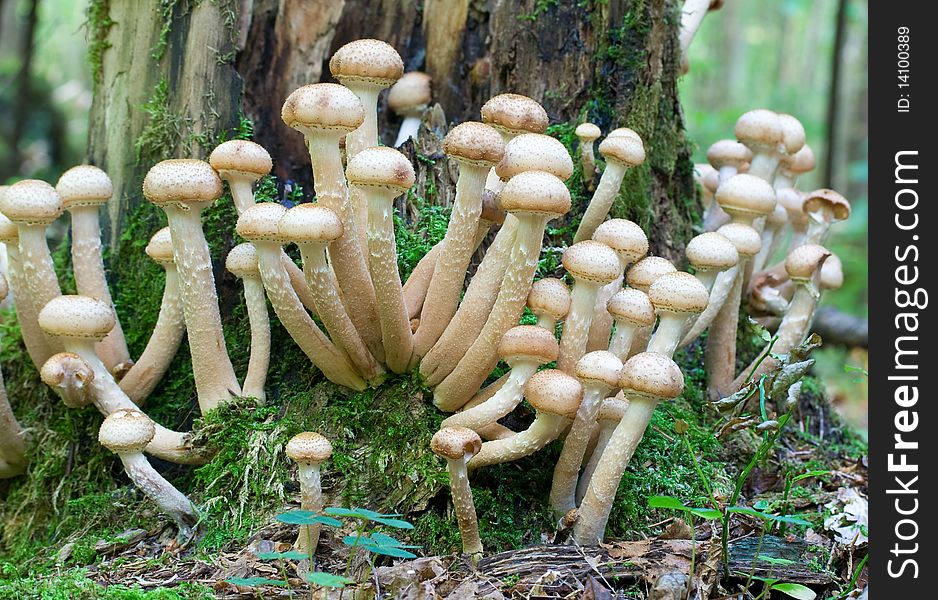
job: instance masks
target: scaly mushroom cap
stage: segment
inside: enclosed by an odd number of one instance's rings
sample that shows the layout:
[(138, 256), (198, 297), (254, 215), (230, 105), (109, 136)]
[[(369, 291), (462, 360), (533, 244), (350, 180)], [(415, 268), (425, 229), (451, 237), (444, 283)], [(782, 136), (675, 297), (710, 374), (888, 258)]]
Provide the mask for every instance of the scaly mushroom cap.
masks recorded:
[(592, 123), (586, 122), (577, 126), (574, 133), (581, 142), (593, 142), (601, 136), (601, 131), (599, 127)]
[(804, 198), (801, 192), (793, 188), (780, 188), (776, 193), (778, 205), (783, 207), (786, 211), (789, 220), (793, 223), (804, 222), (807, 218), (803, 210), (803, 206)]
[(836, 254), (831, 254), (823, 263), (821, 269), (821, 275), (820, 284), (822, 289), (829, 290), (836, 290), (843, 286), (844, 276), (842, 262)]
[(146, 415), (138, 410), (128, 409), (120, 409), (106, 417), (101, 426), (98, 433), (99, 443), (115, 453), (133, 453), (142, 452), (153, 438), (156, 431), (154, 422)]
[(276, 203), (260, 203), (251, 207), (240, 215), (237, 222), (236, 231), (240, 236), (249, 241), (266, 241), (280, 243), (286, 242), (279, 230), (279, 221), (287, 211), (285, 207)]
[(706, 287), (695, 277), (689, 273), (677, 271), (665, 274), (659, 278), (650, 286), (648, 295), (649, 299), (658, 312), (696, 314), (704, 311), (709, 303), (709, 293)]
[(739, 260), (739, 254), (736, 247), (728, 238), (717, 232), (707, 232), (692, 238), (686, 247), (685, 254), (690, 265), (699, 270), (724, 270), (735, 266)]
[(776, 112), (764, 109), (757, 109), (745, 113), (736, 120), (734, 132), (737, 139), (751, 149), (758, 148), (762, 149), (775, 150), (782, 141), (783, 137), (782, 125)]
[(359, 153), (349, 161), (346, 171), (346, 176), (350, 185), (362, 188), (367, 187), (385, 189), (399, 195), (412, 187), (415, 181), (415, 171), (409, 160), (401, 153), (393, 148), (385, 147), (372, 147), (364, 150)]
[(258, 261), (255, 247), (250, 243), (241, 243), (232, 248), (227, 255), (225, 265), (227, 270), (240, 280), (246, 277), (259, 277), (259, 271)]
[(778, 202), (773, 210), (766, 218), (766, 225), (771, 225), (776, 227), (780, 227), (784, 225), (788, 222), (788, 212), (784, 206)]
[(815, 272), (826, 260), (832, 253), (822, 246), (815, 244), (806, 244), (792, 250), (788, 255), (785, 262), (785, 268), (790, 278), (797, 281), (807, 281), (811, 279)]
[(403, 73), (399, 80), (391, 86), (387, 98), (388, 106), (397, 114), (403, 116), (424, 109), (429, 103), (431, 99), (431, 88), (432, 80), (428, 74), (417, 71)]
[[(54, 355), (47, 360), (40, 369), (40, 377), (43, 383), (53, 388), (58, 388), (68, 376), (74, 378), (80, 386), (89, 386), (94, 378), (94, 371), (85, 361), (75, 354), (66, 352), (62, 352)], [(70, 408), (81, 408), (90, 402), (90, 397), (85, 397), (86, 402), (82, 403), (79, 399), (69, 394), (65, 394), (62, 401)]]
[(504, 334), (499, 342), (497, 350), (499, 357), (510, 365), (517, 360), (534, 360), (541, 364), (545, 364), (557, 360), (559, 352), (559, 346), (554, 335), (543, 328), (531, 325), (520, 325), (510, 329)]
[(628, 407), (629, 402), (617, 397), (607, 397), (602, 402), (597, 417), (597, 421), (603, 421), (620, 422)]
[(272, 160), (268, 152), (259, 144), (245, 140), (230, 140), (221, 144), (214, 149), (209, 158), (209, 163), (223, 179), (235, 176), (246, 176), (256, 180), (268, 174), (272, 168)]
[(282, 119), (286, 125), (304, 133), (319, 131), (351, 132), (359, 127), (364, 121), (364, 110), (360, 100), (352, 91), (341, 85), (329, 83), (318, 83), (303, 86), (292, 92), (284, 102), (281, 112)]
[(502, 208), (508, 213), (519, 214), (533, 214), (548, 215), (553, 219), (569, 211), (571, 204), (570, 194), (563, 182), (551, 173), (540, 171), (525, 171), (514, 176), (507, 182), (499, 197)]
[(571, 416), (576, 413), (582, 399), (583, 392), (581, 383), (576, 378), (556, 369), (549, 369), (540, 371), (531, 377), (525, 386), (524, 393), (525, 399), (538, 411), (561, 416)]
[(512, 135), (527, 133), (543, 133), (547, 128), (549, 121), (546, 111), (540, 104), (531, 98), (517, 94), (507, 93), (492, 97), (481, 108), (482, 121), (499, 130)]
[(625, 321), (638, 327), (645, 327), (653, 325), (657, 319), (654, 307), (646, 293), (634, 288), (627, 288), (617, 291), (607, 303), (607, 311), (617, 320)]
[(707, 161), (717, 170), (724, 167), (733, 167), (738, 170), (748, 163), (752, 160), (752, 153), (749, 148), (737, 141), (728, 139), (724, 139), (716, 142), (709, 147), (707, 153)]
[(574, 168), (573, 162), (567, 150), (561, 142), (547, 135), (532, 133), (526, 133), (517, 136), (506, 144), (503, 158), (495, 167), (496, 174), (503, 180), (508, 180), (520, 173), (534, 170), (547, 172), (565, 181), (572, 176)]
[(592, 240), (605, 244), (614, 250), (623, 262), (631, 264), (640, 260), (647, 254), (649, 247), (648, 239), (644, 231), (635, 223), (626, 219), (613, 218), (604, 222), (597, 227), (592, 237)]
[(478, 433), (466, 427), (457, 426), (453, 427), (443, 427), (431, 437), (431, 451), (438, 456), (452, 460), (466, 459), (477, 454), (481, 451), (482, 441)]
[(482, 208), (479, 220), (494, 224), (501, 224), (505, 221), (506, 213), (499, 205), (494, 192), (490, 190), (484, 190), (482, 194)]
[(53, 187), (47, 183), (39, 180), (29, 179), (19, 181), (7, 187), (6, 191), (0, 198), (0, 210), (9, 220), (18, 225), (47, 225), (52, 223), (62, 214), (64, 209), (62, 201), (59, 195)]
[(316, 432), (302, 432), (290, 439), (286, 446), (285, 451), (286, 455), (292, 460), (298, 463), (318, 463), (326, 460), (332, 456), (332, 446), (328, 439)]
[(575, 366), (575, 375), (585, 385), (603, 384), (612, 387), (616, 387), (623, 364), (621, 360), (613, 354), (604, 350), (600, 350), (587, 353), (582, 356)]
[(562, 263), (564, 267), (577, 281), (584, 280), (602, 284), (610, 283), (620, 276), (622, 268), (617, 253), (605, 244), (592, 240), (586, 240), (569, 246), (564, 252), (562, 258)]
[(150, 239), (145, 249), (146, 254), (159, 265), (164, 266), (174, 264), (174, 258), (171, 234), (169, 227), (164, 227), (156, 232)]
[(682, 394), (684, 389), (684, 376), (677, 364), (670, 358), (663, 354), (652, 352), (643, 352), (632, 357), (624, 363), (618, 383), (627, 396), (634, 394), (661, 400), (670, 400), (676, 398)]
[(191, 159), (170, 159), (158, 163), (151, 168), (146, 175), (143, 184), (143, 195), (152, 203), (158, 206), (169, 204), (209, 203), (220, 197), (223, 191), (222, 182), (215, 170), (207, 162)]
[(652, 283), (663, 274), (676, 271), (676, 267), (669, 261), (662, 257), (652, 256), (648, 256), (633, 265), (628, 271), (626, 275), (626, 282), (628, 286), (639, 290), (647, 294), (649, 288)]
[(734, 223), (729, 223), (720, 227), (716, 232), (725, 237), (733, 243), (740, 257), (750, 258), (758, 254), (762, 246), (762, 242), (761, 235), (752, 227), (744, 224)]
[(90, 165), (79, 165), (68, 170), (60, 177), (56, 185), (56, 190), (60, 197), (65, 209), (80, 206), (93, 206), (106, 204), (114, 192), (111, 180), (105, 172), (97, 167)]
[(781, 161), (781, 167), (786, 171), (795, 176), (799, 176), (814, 170), (816, 163), (816, 159), (812, 149), (809, 145), (805, 144), (796, 153), (783, 157)]
[[(4, 214), (0, 213), (0, 242), (7, 244), (11, 244), (16, 245), (18, 242), (18, 230), (15, 224), (8, 218)], [(5, 188), (10, 186), (2, 186)]]
[(341, 238), (344, 228), (340, 217), (333, 211), (326, 207), (314, 204), (300, 204), (286, 211), (281, 218), (278, 225), (281, 237), (288, 241), (299, 243), (312, 243), (327, 244)]
[(443, 149), (446, 154), (459, 162), (474, 165), (490, 167), (502, 160), (505, 150), (505, 145), (502, 137), (497, 130), (483, 123), (477, 122), (465, 122), (456, 126), (446, 135), (443, 145)]
[(774, 189), (769, 183), (758, 177), (747, 174), (737, 174), (721, 183), (715, 193), (715, 199), (722, 209), (731, 216), (738, 216), (756, 217), (769, 214), (774, 208), (776, 204), (776, 197)]
[(719, 172), (715, 169), (711, 169), (711, 171), (703, 175), (701, 182), (710, 194), (715, 194), (715, 193), (719, 186)]
[(606, 137), (608, 138), (625, 137), (629, 137), (641, 141), (641, 137), (637, 132), (632, 129), (625, 127), (621, 127), (613, 130), (608, 133)]
[(37, 318), (40, 328), (49, 335), (63, 338), (84, 339), (99, 341), (105, 337), (115, 325), (116, 319), (112, 308), (105, 303), (91, 297), (75, 295), (63, 295), (55, 298), (47, 303), (40, 311)]
[(801, 122), (792, 115), (781, 113), (778, 116), (782, 131), (782, 145), (787, 155), (791, 156), (801, 150), (805, 143), (806, 136), (804, 128)]
[(804, 197), (804, 201), (802, 207), (804, 213), (808, 214), (828, 208), (833, 214), (836, 221), (846, 220), (850, 216), (851, 208), (850, 204), (842, 195), (831, 189), (820, 189), (807, 193)]
[(641, 165), (645, 160), (645, 152), (642, 140), (638, 137), (624, 136), (608, 137), (599, 144), (598, 150), (607, 162), (614, 162), (629, 167)]
[(332, 76), (344, 84), (358, 82), (366, 83), (382, 88), (389, 87), (402, 77), (404, 66), (400, 55), (395, 49), (384, 41), (373, 39), (360, 39), (348, 43), (339, 48), (330, 59), (329, 65)]
[(571, 297), (569, 289), (564, 282), (556, 278), (542, 278), (533, 283), (527, 299), (527, 306), (536, 315), (546, 314), (557, 320), (561, 320), (568, 314), (571, 304)]

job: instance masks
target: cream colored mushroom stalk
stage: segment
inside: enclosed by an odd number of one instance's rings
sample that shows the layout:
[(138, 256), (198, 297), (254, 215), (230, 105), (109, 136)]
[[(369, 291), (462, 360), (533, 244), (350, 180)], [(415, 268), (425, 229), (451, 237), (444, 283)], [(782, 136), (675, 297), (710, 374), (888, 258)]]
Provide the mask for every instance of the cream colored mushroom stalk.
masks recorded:
[(577, 507), (581, 503), (597, 465), (611, 437), (628, 407), (628, 402), (620, 392), (617, 396), (605, 398), (602, 402), (596, 420), (598, 431), (587, 461), (583, 467), (578, 480), (576, 494), (576, 501)]
[[(635, 264), (626, 272), (626, 282), (629, 287), (648, 294), (651, 284), (663, 275), (678, 270), (671, 262), (662, 257), (648, 256)], [(652, 333), (652, 326), (644, 326), (639, 328), (633, 333), (630, 348), (630, 356), (645, 350)], [(626, 357), (621, 357), (624, 361)]]
[[(26, 449), (26, 440), (25, 433), (15, 417), (9, 402), (2, 374), (0, 372), (0, 479), (15, 477), (25, 471), (26, 463), (25, 453)], [(0, 300), (5, 299), (9, 292), (9, 287), (5, 277), (0, 273)]]
[(281, 258), (281, 249), (285, 240), (279, 230), (279, 222), (287, 209), (281, 205), (272, 203), (261, 203), (250, 208), (239, 217), (236, 230), (239, 235), (253, 244), (257, 252), (259, 269), (268, 299), (282, 325), (315, 366), (319, 368), (328, 379), (338, 384), (361, 391), (367, 387), (361, 376), (354, 368), (345, 352), (337, 347), (326, 337), (303, 307), (294, 290)]
[(747, 173), (760, 178), (771, 184), (774, 179), (781, 157), (779, 149), (783, 141), (784, 135), (782, 124), (777, 113), (764, 109), (757, 109), (745, 113), (738, 118), (734, 128), (736, 139), (749, 148), (752, 153), (752, 159)]
[(368, 208), (367, 238), (368, 260), (375, 289), (385, 361), (389, 369), (397, 373), (404, 373), (410, 365), (414, 349), (414, 339), (403, 297), (402, 286), (398, 268), (393, 218), (394, 200), (413, 186), (415, 179), (415, 172), (409, 160), (401, 153), (391, 148), (376, 147), (364, 150), (348, 162), (347, 175), (352, 186), (360, 190)]
[(359, 373), (372, 385), (379, 383), (384, 371), (369, 351), (354, 326), (341, 300), (339, 285), (328, 261), (326, 252), (327, 246), (343, 234), (343, 225), (338, 215), (322, 205), (301, 204), (286, 211), (279, 221), (278, 228), (283, 240), (295, 242), (300, 249), (304, 273), (318, 309), (319, 316), (335, 344), (343, 349)]
[[(72, 266), (78, 293), (97, 298), (113, 306), (104, 268), (99, 221), (99, 209), (107, 204), (113, 192), (111, 180), (103, 170), (90, 165), (81, 165), (69, 169), (58, 180), (56, 188), (64, 207), (71, 214), (71, 248)], [(98, 346), (97, 351), (102, 360), (120, 379), (133, 366), (119, 319), (112, 330)]]
[(591, 478), (580, 506), (572, 538), (580, 545), (595, 545), (602, 541), (614, 498), (622, 476), (643, 436), (658, 403), (678, 397), (684, 390), (684, 377), (679, 367), (666, 355), (650, 352), (645, 352), (631, 357), (623, 366), (618, 384), (629, 401), (629, 406), (606, 446)]
[(622, 361), (610, 352), (601, 350), (585, 354), (576, 364), (575, 374), (583, 386), (583, 397), (571, 427), (564, 441), (564, 445), (554, 470), (550, 498), (550, 505), (556, 517), (560, 517), (576, 507), (575, 495), (578, 477), (603, 398), (617, 384), (622, 366)]
[(481, 451), (469, 461), (468, 465), (470, 469), (517, 460), (534, 453), (559, 437), (573, 419), (583, 397), (582, 385), (576, 378), (556, 369), (547, 369), (533, 375), (525, 386), (524, 397), (536, 411), (535, 419), (528, 428), (506, 439), (494, 440), (483, 443)]
[(256, 250), (251, 243), (242, 243), (232, 248), (227, 255), (225, 266), (228, 271), (242, 281), (244, 297), (251, 331), (250, 352), (247, 370), (242, 385), (242, 392), (244, 396), (257, 398), (260, 402), (266, 398), (265, 385), (270, 360), (271, 340), (269, 318), (266, 298), (258, 264)]
[(479, 435), (470, 429), (462, 427), (443, 427), (431, 438), (431, 450), (446, 460), (449, 473), (451, 494), (462, 541), (463, 553), (472, 557), (473, 562), (477, 562), (483, 552), (483, 548), (479, 533), (477, 518), (472, 494), (468, 479), (467, 464), (471, 458), (479, 453), (482, 445)]
[(149, 201), (164, 210), (168, 219), (173, 244), (174, 262), (178, 271), (193, 371), (200, 408), (203, 414), (241, 394), (241, 389), (228, 355), (224, 339), (210, 254), (201, 223), (201, 212), (219, 198), (222, 192), (222, 182), (209, 164), (198, 160), (174, 159), (160, 162), (149, 170), (144, 180), (143, 193)]
[(98, 439), (101, 444), (118, 455), (130, 480), (165, 513), (171, 517), (179, 529), (177, 540), (186, 541), (192, 537), (192, 530), (198, 520), (198, 515), (191, 501), (155, 470), (143, 453), (144, 450), (153, 439), (156, 431), (153, 421), (140, 411), (129, 409), (114, 412), (106, 417), (98, 432)]
[(681, 9), (681, 17), (679, 33), (679, 38), (681, 61), (681, 72), (685, 75), (689, 70), (689, 60), (688, 53), (690, 45), (708, 12), (721, 8), (724, 0), (685, 0)]
[(486, 177), (491, 168), (501, 160), (504, 154), (504, 144), (498, 132), (487, 125), (475, 122), (468, 122), (458, 125), (449, 132), (444, 140), (443, 148), (448, 157), (459, 165), (459, 174), (456, 185), (456, 193), (446, 232), (420, 316), (420, 324), (414, 336), (414, 361), (425, 355), (438, 340), (456, 312), (465, 277), (475, 248), (474, 243), (482, 209), (482, 199)]
[(575, 133), (579, 141), (579, 145), (582, 173), (582, 178), (588, 190), (594, 189), (593, 183), (597, 169), (594, 153), (594, 143), (601, 135), (601, 131), (599, 127), (592, 123), (586, 122), (576, 126)]
[(659, 317), (658, 325), (647, 347), (647, 351), (672, 356), (683, 336), (689, 322), (706, 308), (709, 296), (707, 288), (695, 277), (685, 272), (674, 272), (662, 276), (650, 286), (648, 296)]
[(656, 321), (656, 314), (653, 306), (646, 293), (638, 289), (632, 288), (627, 288), (619, 291), (608, 301), (606, 310), (611, 314), (615, 322), (615, 328), (612, 339), (609, 345), (609, 351), (621, 360), (626, 360), (631, 353), (633, 342), (638, 331), (652, 328)]
[[(297, 463), (301, 497), (300, 509), (319, 514), (324, 510), (324, 504), (321, 482), (321, 464), (332, 456), (332, 446), (328, 439), (316, 432), (303, 432), (290, 439), (285, 449), (286, 456)], [(314, 556), (317, 547), (321, 531), (321, 524), (302, 525), (294, 547), (299, 551)]]
[(412, 138), (416, 138), (423, 114), (427, 108), (431, 99), (431, 78), (425, 73), (417, 71), (404, 73), (390, 88), (387, 99), (389, 108), (402, 118), (401, 124), (394, 145), (396, 149)]

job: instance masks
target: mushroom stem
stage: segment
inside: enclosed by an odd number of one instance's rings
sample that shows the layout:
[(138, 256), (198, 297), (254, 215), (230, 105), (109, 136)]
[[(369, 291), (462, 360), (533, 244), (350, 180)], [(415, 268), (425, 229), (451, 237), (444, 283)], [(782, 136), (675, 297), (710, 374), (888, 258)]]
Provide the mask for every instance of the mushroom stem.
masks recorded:
[(189, 499), (156, 471), (142, 452), (117, 452), (127, 474), (131, 481), (164, 512), (171, 517), (179, 529), (178, 539), (188, 539), (192, 534), (192, 529), (199, 520), (194, 507)]
[[(709, 377), (709, 388), (712, 399), (724, 397), (735, 375), (736, 361), (736, 339), (743, 280), (741, 269), (733, 279), (732, 285), (725, 301), (710, 326), (705, 353), (705, 361)], [(745, 268), (741, 262), (740, 269)]]
[(609, 212), (622, 184), (625, 174), (629, 167), (622, 163), (610, 160), (606, 164), (586, 211), (576, 232), (573, 240), (574, 244), (591, 238), (596, 229), (603, 221)]
[(422, 117), (419, 115), (408, 115), (403, 118), (398, 134), (394, 143), (394, 147), (398, 148), (411, 138), (417, 139)]
[(0, 372), (0, 479), (4, 479), (14, 477), (24, 472), (27, 464), (25, 456), (26, 444), (26, 438), (25, 433), (16, 419), (9, 403), (2, 375)]
[(672, 356), (682, 338), (689, 316), (681, 314), (663, 313), (660, 316), (658, 325), (653, 334), (648, 344), (646, 351), (664, 354), (668, 356)]
[(483, 443), (481, 451), (469, 461), (468, 468), (474, 469), (495, 464), (514, 461), (537, 452), (552, 441), (558, 438), (569, 425), (572, 420), (565, 416), (538, 411), (534, 420), (528, 428), (508, 438), (488, 441)]
[(557, 364), (557, 368), (571, 374), (577, 362), (586, 352), (589, 331), (594, 312), (597, 294), (603, 284), (586, 280), (577, 280), (571, 291), (571, 308), (565, 319), (560, 344), (560, 354)]
[[(592, 443), (592, 447), (588, 459), (582, 469), (577, 484), (575, 501), (577, 506), (581, 503), (597, 465), (613, 433), (621, 420), (622, 415), (628, 404), (620, 392), (618, 396), (604, 399), (601, 403), (601, 407), (598, 413), (596, 439)], [(618, 410), (609, 410), (604, 418), (603, 414), (605, 407), (617, 405)]]
[(456, 413), (443, 420), (441, 427), (454, 427), (459, 426), (478, 431), (487, 425), (494, 423), (511, 412), (521, 401), (525, 384), (538, 369), (538, 363), (533, 361), (518, 361), (512, 368), (506, 380), (490, 398), (479, 404)]
[(696, 319), (681, 340), (679, 347), (683, 347), (690, 344), (708, 328), (716, 317), (725, 303), (732, 290), (739, 271), (739, 265), (718, 273), (710, 290), (709, 301), (707, 307)]
[[(321, 473), (320, 462), (298, 462), (298, 478), (300, 486), (300, 508), (317, 514), (322, 512), (324, 508), (324, 503), (321, 486)], [(309, 554), (314, 554), (318, 545), (321, 532), (321, 524), (306, 525), (302, 527), (295, 544), (296, 550)]]
[(621, 360), (625, 360), (630, 354), (633, 341), (638, 327), (633, 324), (619, 320), (616, 324), (612, 339), (609, 345), (609, 351)]
[(242, 394), (262, 401), (266, 398), (265, 385), (270, 359), (271, 337), (266, 297), (262, 281), (258, 276), (242, 278), (245, 302), (251, 331), (250, 354), (247, 370), (242, 384)]
[(460, 459), (446, 459), (449, 474), (451, 494), (461, 536), (463, 553), (478, 558), (484, 552), (478, 528), (478, 522), (471, 489), (468, 478), (467, 462), (472, 456), (468, 455)]
[(22, 263), (20, 259), (19, 248), (15, 243), (7, 243), (9, 282), (17, 319), (25, 347), (30, 358), (36, 368), (40, 368), (61, 346), (58, 341), (45, 335), (40, 328), (37, 321), (38, 309), (29, 290), (22, 273)]
[[(61, 294), (60, 288), (46, 239), (46, 225), (18, 224), (19, 241), (18, 246), (20, 269), (21, 276), (27, 287), (28, 293), (34, 306), (41, 307)], [(53, 350), (57, 350), (57, 346), (53, 344)]]

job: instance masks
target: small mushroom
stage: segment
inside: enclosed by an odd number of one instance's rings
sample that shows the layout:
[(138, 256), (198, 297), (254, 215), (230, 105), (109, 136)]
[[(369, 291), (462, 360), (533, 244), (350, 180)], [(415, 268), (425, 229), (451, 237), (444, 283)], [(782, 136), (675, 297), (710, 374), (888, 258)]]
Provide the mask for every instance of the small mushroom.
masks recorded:
[(707, 153), (707, 159), (709, 163), (718, 173), (719, 184), (739, 173), (742, 173), (752, 160), (752, 153), (746, 146), (735, 140), (725, 139), (716, 142), (709, 147)]
[(784, 135), (783, 126), (777, 113), (764, 109), (757, 109), (745, 113), (737, 119), (734, 130), (736, 138), (752, 151), (752, 159), (747, 173), (760, 178), (771, 184), (774, 179), (781, 157), (779, 147), (783, 140)]
[(708, 291), (712, 290), (718, 273), (724, 272), (736, 266), (739, 261), (739, 254), (735, 245), (723, 235), (715, 232), (707, 232), (691, 238), (684, 251), (689, 263), (694, 269), (695, 275)]
[(471, 458), (479, 453), (482, 445), (479, 435), (470, 429), (459, 427), (443, 427), (431, 438), (431, 450), (437, 455), (446, 459), (449, 473), (451, 494), (461, 536), (463, 553), (472, 557), (473, 562), (477, 562), (483, 551), (472, 493), (468, 480), (467, 464)]
[(94, 399), (93, 391), (90, 385), (94, 377), (94, 370), (75, 353), (63, 352), (52, 356), (42, 366), (40, 370), (41, 381), (50, 387), (62, 400), (65, 405), (70, 408), (81, 408), (93, 403)]
[(536, 325), (554, 334), (558, 321), (564, 319), (569, 312), (571, 304), (571, 295), (567, 286), (562, 280), (555, 278), (542, 278), (533, 283), (527, 299), (527, 307), (538, 318)]
[(631, 168), (641, 165), (645, 160), (645, 152), (643, 142), (637, 134), (633, 136), (626, 135), (608, 136), (599, 146), (599, 151), (605, 160), (606, 166), (587, 209), (574, 236), (574, 243), (591, 239), (596, 229), (605, 219), (619, 191), (626, 172)]
[(706, 308), (709, 298), (708, 290), (696, 277), (684, 272), (674, 272), (663, 275), (650, 286), (648, 296), (659, 317), (658, 325), (647, 346), (647, 351), (672, 356), (683, 336), (688, 323), (692, 319)]
[(782, 132), (782, 138), (779, 149), (780, 157), (780, 166), (785, 157), (793, 156), (799, 152), (805, 144), (806, 138), (806, 134), (802, 123), (795, 117), (789, 114), (779, 113), (778, 117)]
[(851, 210), (850, 203), (838, 193), (829, 189), (819, 189), (805, 194), (802, 209), (809, 219), (804, 240), (805, 244), (819, 244), (823, 243), (832, 224), (849, 218)]
[(585, 463), (580, 474), (576, 492), (576, 505), (580, 504), (599, 461), (613, 433), (620, 422), (628, 406), (628, 402), (620, 392), (617, 396), (605, 398), (602, 402), (596, 417), (597, 430), (595, 442), (591, 440), (592, 449), (587, 448), (588, 459)]
[(263, 401), (266, 397), (265, 385), (270, 358), (271, 337), (266, 298), (258, 264), (257, 254), (253, 244), (243, 243), (232, 248), (228, 253), (225, 264), (227, 270), (242, 281), (245, 302), (251, 331), (250, 352), (248, 365), (242, 386), (242, 395)]
[(588, 190), (594, 189), (593, 181), (596, 173), (596, 165), (593, 148), (595, 142), (601, 135), (601, 131), (599, 127), (593, 123), (585, 122), (577, 126), (574, 132), (579, 141), (582, 170), (582, 178)]
[[(663, 257), (649, 256), (639, 261), (626, 272), (626, 282), (629, 287), (643, 292), (647, 295), (651, 284), (661, 276), (677, 270), (673, 264)], [(651, 326), (638, 328), (633, 335), (630, 353), (634, 354), (645, 350), (652, 332)]]
[(609, 351), (621, 360), (627, 359), (631, 352), (634, 338), (637, 331), (653, 327), (656, 321), (656, 315), (654, 307), (645, 292), (634, 288), (626, 288), (616, 293), (607, 304), (607, 310), (615, 320), (615, 330), (609, 346)]
[(781, 158), (779, 167), (774, 182), (774, 186), (777, 191), (789, 188), (794, 188), (797, 182), (798, 178), (814, 169), (816, 165), (816, 159), (812, 149), (809, 145), (805, 144), (795, 154), (787, 154)]
[(431, 97), (431, 77), (425, 73), (417, 71), (405, 73), (390, 87), (387, 99), (388, 107), (396, 113), (402, 120), (397, 137), (394, 143), (395, 148), (399, 147), (412, 138), (416, 138), (423, 113), (427, 110)]
[[(290, 439), (285, 448), (286, 455), (297, 464), (301, 498), (300, 509), (320, 513), (325, 509), (321, 483), (321, 464), (331, 457), (333, 449), (328, 439), (316, 432), (302, 432)], [(302, 526), (294, 546), (299, 551), (314, 556), (322, 529), (320, 524)]]
[[(527, 133), (544, 134), (549, 124), (548, 116), (544, 108), (536, 101), (526, 96), (510, 93), (496, 95), (489, 99), (480, 109), (482, 121), (499, 131), (506, 145), (517, 136)], [(490, 173), (486, 183), (486, 188), (498, 193), (503, 186), (502, 180), (506, 180), (511, 177), (499, 176), (493, 169)]]
[(734, 176), (721, 183), (716, 192), (715, 199), (720, 206), (731, 218), (733, 222), (746, 224), (761, 232), (761, 224), (756, 224), (756, 221), (770, 214), (776, 206), (776, 197), (774, 189), (765, 180), (747, 173)]

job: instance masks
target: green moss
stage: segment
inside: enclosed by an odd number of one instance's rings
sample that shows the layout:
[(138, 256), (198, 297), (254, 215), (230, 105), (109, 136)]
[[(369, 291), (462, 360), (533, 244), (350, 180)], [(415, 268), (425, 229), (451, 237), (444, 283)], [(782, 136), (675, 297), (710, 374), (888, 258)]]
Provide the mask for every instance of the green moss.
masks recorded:
[(88, 44), (88, 58), (92, 75), (92, 81), (96, 84), (100, 83), (103, 70), (103, 53), (112, 46), (107, 38), (111, 28), (115, 23), (109, 16), (110, 8), (110, 0), (90, 0), (86, 12), (86, 19), (85, 26), (87, 30)]
[(170, 157), (182, 138), (185, 125), (185, 119), (172, 111), (169, 86), (165, 77), (161, 77), (156, 85), (150, 98), (139, 108), (149, 115), (148, 121), (135, 141), (134, 147), (138, 164), (152, 164)]
[(34, 598), (40, 600), (205, 600), (216, 597), (210, 587), (185, 582), (174, 588), (162, 588), (150, 591), (121, 585), (102, 585), (89, 578), (89, 573), (84, 569), (73, 569), (51, 574), (39, 575), (20, 573), (12, 563), (0, 563), (0, 598)]

